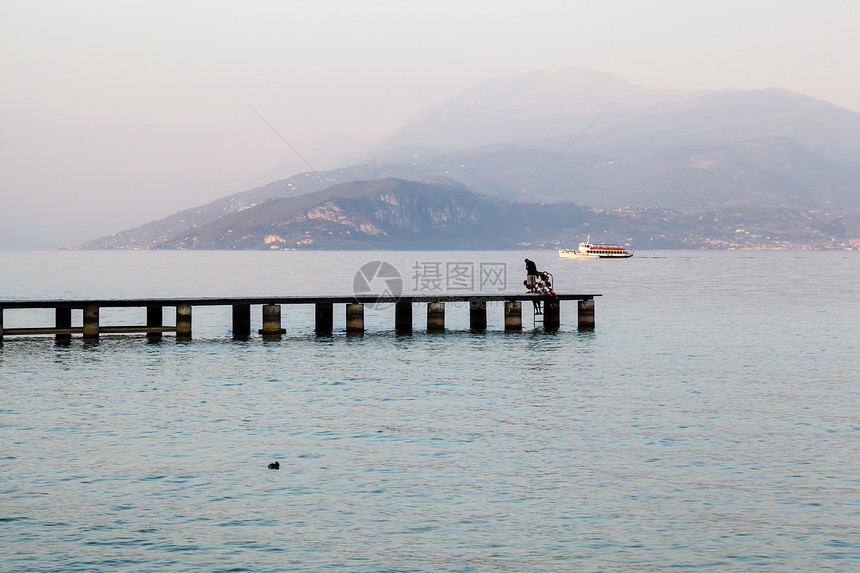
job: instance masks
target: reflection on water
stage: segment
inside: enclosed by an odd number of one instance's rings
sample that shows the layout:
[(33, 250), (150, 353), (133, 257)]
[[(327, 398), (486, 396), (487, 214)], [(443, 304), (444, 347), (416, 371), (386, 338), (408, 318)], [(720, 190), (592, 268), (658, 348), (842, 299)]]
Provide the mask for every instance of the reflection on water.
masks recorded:
[[(194, 341), (147, 341), (144, 336), (103, 336), (98, 342), (56, 342), (51, 338), (7, 339), (0, 347), (3, 398), (0, 413), (3, 512), (0, 518), (0, 559), (11, 570), (334, 570), (369, 571), (750, 569), (848, 571), (860, 567), (858, 538), (860, 430), (857, 420), (860, 303), (854, 295), (860, 266), (852, 253), (665, 253), (604, 265), (533, 257), (571, 291), (598, 291), (595, 331), (578, 332), (565, 305), (558, 333), (533, 330), (526, 312), (524, 332), (504, 333), (501, 306), (489, 309), (490, 331), (470, 334), (467, 309), (449, 309), (447, 334), (423, 332), (424, 309), (416, 306), (411, 335), (393, 332), (393, 311), (367, 312), (365, 335), (347, 338), (339, 309), (332, 336), (314, 335), (312, 308), (284, 311), (286, 335), (277, 340), (231, 340), (229, 312), (194, 312)], [(4, 269), (17, 269), (14, 284), (0, 277), (4, 296), (61, 296), (62, 289), (87, 289), (102, 296), (201, 295), (286, 293), (299, 286), (294, 269), (314, 269), (314, 277), (335, 289), (343, 271), (373, 258), (324, 253), (46, 253), (42, 262), (59, 273), (86, 264), (90, 278), (75, 274), (65, 285), (40, 283), (49, 271), (25, 272), (41, 255), (3, 256)], [(456, 253), (451, 260), (507, 260), (518, 273), (522, 253)], [(371, 253), (401, 268), (445, 253)], [(276, 256), (284, 257), (284, 271), (262, 274)], [(175, 282), (176, 270), (197, 269), (185, 285)], [(235, 277), (225, 271), (239, 268), (248, 276)]]

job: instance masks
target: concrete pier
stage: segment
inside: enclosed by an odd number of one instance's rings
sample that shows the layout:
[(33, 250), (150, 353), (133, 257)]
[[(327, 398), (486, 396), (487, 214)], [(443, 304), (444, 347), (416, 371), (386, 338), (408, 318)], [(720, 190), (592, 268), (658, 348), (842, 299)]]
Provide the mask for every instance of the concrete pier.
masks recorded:
[(413, 316), (413, 308), (411, 302), (397, 302), (395, 305), (395, 330), (399, 333), (411, 333), (413, 328), (412, 322)]
[(99, 326), (99, 319), (100, 309), (98, 305), (90, 304), (84, 306), (83, 311), (83, 339), (97, 339), (100, 333)]
[(439, 332), (445, 330), (445, 302), (427, 302), (427, 332)]
[(590, 300), (582, 300), (578, 301), (578, 328), (582, 330), (593, 330), (595, 326), (595, 310), (594, 299)]
[(245, 339), (250, 337), (251, 333), (251, 304), (234, 304), (232, 307), (232, 337), (238, 339)]
[(147, 305), (146, 309), (147, 327), (153, 328), (152, 330), (148, 330), (146, 334), (148, 339), (153, 340), (158, 340), (162, 338), (163, 316), (163, 307), (159, 305)]
[(277, 304), (266, 304), (262, 306), (262, 327), (259, 331), (260, 334), (272, 336), (280, 335), (286, 333), (286, 330), (281, 327), (281, 306)]
[(485, 300), (476, 298), (469, 301), (470, 329), (474, 331), (484, 331), (487, 327), (487, 305)]
[(558, 303), (555, 307), (551, 307), (545, 302), (543, 305), (543, 324), (545, 330), (554, 330), (560, 328), (560, 306)]
[(521, 301), (509, 301), (505, 303), (504, 313), (505, 323), (505, 331), (518, 330), (522, 330), (522, 306)]
[(190, 304), (186, 303), (177, 303), (176, 308), (176, 338), (179, 340), (189, 340), (192, 336), (192, 308)]
[(333, 330), (333, 303), (327, 302), (317, 302), (315, 305), (315, 332), (320, 335), (324, 335), (331, 334)]
[(71, 340), (71, 329), (72, 323), (71, 312), (72, 308), (56, 308), (55, 313), (55, 324), (58, 331), (55, 336), (55, 340)]
[(365, 332), (364, 321), (364, 305), (359, 303), (350, 303), (346, 305), (346, 332), (349, 334), (357, 334)]
[[(329, 334), (333, 331), (333, 305), (346, 305), (346, 331), (351, 334), (364, 332), (364, 304), (373, 304), (375, 308), (395, 307), (394, 326), (397, 332), (411, 332), (413, 328), (413, 309), (415, 304), (425, 304), (427, 308), (427, 331), (444, 332), (446, 303), (468, 303), (469, 325), (474, 332), (487, 329), (487, 306), (490, 301), (504, 302), (504, 329), (514, 331), (523, 329), (522, 305), (542, 300), (535, 294), (509, 294), (415, 295), (396, 297), (372, 295), (293, 297), (169, 299), (162, 298), (102, 300), (0, 300), (0, 341), (11, 336), (28, 336), (51, 335), (63, 341), (78, 334), (92, 341), (102, 335), (140, 333), (154, 341), (160, 340), (164, 332), (176, 332), (176, 340), (189, 340), (192, 335), (192, 307), (197, 306), (232, 306), (232, 335), (240, 340), (251, 336), (251, 306), (262, 306), (263, 328), (258, 331), (265, 336), (282, 334), (286, 332), (281, 325), (281, 305), (315, 305), (315, 328), (318, 333)], [(558, 294), (559, 301), (577, 301), (577, 327), (583, 330), (593, 330), (595, 325), (595, 298), (600, 294)], [(100, 323), (101, 308), (145, 308), (146, 323), (137, 325), (108, 325)], [(10, 310), (51, 309), (55, 312), (52, 325), (18, 326), (15, 317), (10, 328)], [(560, 310), (547, 308), (544, 304), (543, 330), (554, 330), (560, 327)], [(163, 324), (164, 307), (177, 309), (175, 326)], [(74, 325), (74, 310), (82, 311), (82, 324)]]

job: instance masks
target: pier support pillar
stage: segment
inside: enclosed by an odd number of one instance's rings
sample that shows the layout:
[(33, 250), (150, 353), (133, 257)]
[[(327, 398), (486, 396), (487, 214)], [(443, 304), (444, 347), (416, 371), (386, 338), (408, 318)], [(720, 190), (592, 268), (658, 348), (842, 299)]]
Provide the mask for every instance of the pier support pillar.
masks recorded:
[(437, 332), (445, 330), (445, 302), (427, 302), (427, 328), (428, 332)]
[(560, 305), (557, 300), (554, 307), (549, 306), (548, 302), (544, 300), (543, 309), (543, 325), (545, 330), (557, 330), (560, 326)]
[[(147, 305), (146, 310), (146, 323), (147, 327), (159, 328), (163, 326), (163, 307), (160, 305)], [(155, 330), (151, 331), (147, 331), (146, 335), (149, 340), (160, 340), (162, 337), (162, 332), (159, 330)]]
[(234, 304), (232, 307), (232, 337), (235, 339), (246, 339), (250, 337), (251, 331), (251, 304)]
[(487, 329), (487, 301), (484, 299), (470, 299), (470, 329), (474, 331), (482, 331)]
[[(57, 329), (71, 329), (71, 308), (55, 308), (55, 325)], [(54, 336), (56, 340), (71, 340), (71, 333), (58, 333)]]
[(0, 308), (0, 342), (2, 342), (3, 336), (3, 317), (4, 309)]
[(332, 333), (333, 329), (333, 303), (319, 302), (315, 304), (315, 332), (319, 335), (327, 335)]
[(287, 331), (281, 327), (281, 306), (274, 304), (262, 305), (262, 327), (259, 331), (260, 334), (265, 335), (279, 335), (283, 334)]
[(83, 309), (83, 339), (97, 339), (99, 336), (99, 307), (96, 305), (86, 305)]
[(520, 301), (506, 301), (504, 308), (504, 314), (505, 330), (522, 330), (522, 306)]
[(583, 330), (593, 330), (595, 326), (595, 312), (594, 299), (589, 300), (582, 300), (578, 301), (578, 329)]
[(346, 330), (347, 334), (357, 334), (364, 333), (364, 305), (357, 303), (346, 304)]
[(395, 305), (395, 330), (400, 333), (408, 333), (412, 331), (413, 306), (411, 302), (397, 302)]
[(192, 307), (187, 304), (177, 304), (176, 309), (176, 336), (177, 340), (189, 340), (192, 336)]

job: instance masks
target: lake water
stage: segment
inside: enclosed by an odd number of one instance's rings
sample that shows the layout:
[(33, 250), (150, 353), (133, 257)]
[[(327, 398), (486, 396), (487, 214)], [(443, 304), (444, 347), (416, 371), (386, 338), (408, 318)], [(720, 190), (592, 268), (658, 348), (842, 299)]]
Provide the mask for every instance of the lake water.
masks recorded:
[[(554, 252), (517, 252), (0, 252), (0, 299), (352, 294), (356, 272), (368, 261), (387, 261), (400, 271), (405, 291), (462, 290), (472, 268), (473, 290), (522, 292), (524, 255), (553, 272), (557, 292), (597, 292), (595, 331), (576, 331), (576, 304), (562, 303), (561, 330), (545, 334), (524, 306), (524, 331), (505, 334), (501, 306), (490, 307), (487, 333), (469, 333), (467, 308), (448, 307), (446, 334), (423, 332), (423, 308), (416, 308), (413, 335), (395, 335), (392, 309), (368, 309), (364, 336), (345, 336), (343, 306), (335, 306), (335, 334), (314, 336), (312, 307), (283, 307), (285, 334), (280, 340), (231, 340), (230, 309), (194, 307), (194, 339), (186, 344), (167, 335), (158, 343), (134, 334), (58, 344), (50, 337), (6, 338), (0, 346), (0, 569), (11, 571), (646, 571), (673, 570), (860, 571), (860, 252), (644, 252), (622, 261), (559, 260)], [(52, 325), (53, 313), (5, 311), (5, 326)], [(140, 311), (102, 311), (102, 323), (142, 323)], [(480, 281), (483, 268), (503, 270), (502, 280)]]

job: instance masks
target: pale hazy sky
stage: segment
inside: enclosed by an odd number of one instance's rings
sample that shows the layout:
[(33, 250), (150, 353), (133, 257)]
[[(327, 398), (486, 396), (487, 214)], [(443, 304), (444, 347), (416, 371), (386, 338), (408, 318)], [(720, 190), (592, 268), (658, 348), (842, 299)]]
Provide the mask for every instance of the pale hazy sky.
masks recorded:
[(575, 67), (606, 71), (631, 82), (653, 88), (704, 89), (783, 87), (860, 112), (860, 3), (856, 0), (676, 0), (378, 1), (315, 0), (303, 1), (76, 1), (0, 0), (0, 249), (68, 247), (266, 182), (267, 173), (292, 153), (255, 113), (259, 112), (296, 148), (324, 165), (324, 140), (341, 136), (364, 141), (381, 140), (426, 105), (488, 79)]

